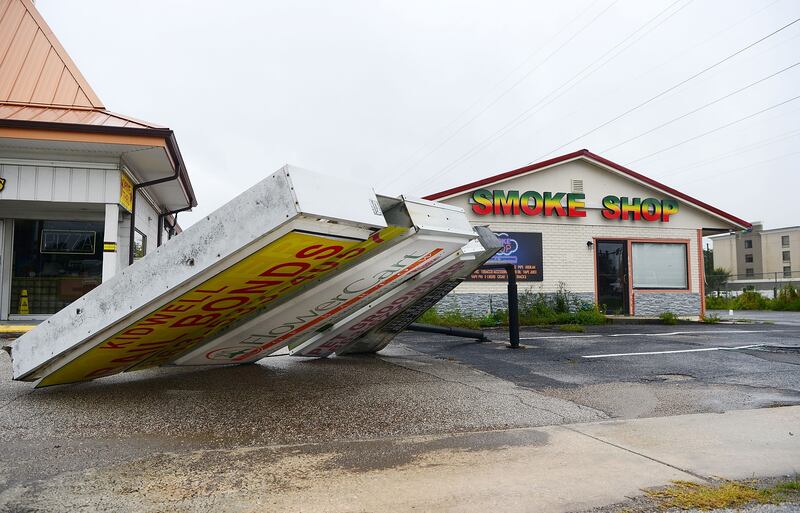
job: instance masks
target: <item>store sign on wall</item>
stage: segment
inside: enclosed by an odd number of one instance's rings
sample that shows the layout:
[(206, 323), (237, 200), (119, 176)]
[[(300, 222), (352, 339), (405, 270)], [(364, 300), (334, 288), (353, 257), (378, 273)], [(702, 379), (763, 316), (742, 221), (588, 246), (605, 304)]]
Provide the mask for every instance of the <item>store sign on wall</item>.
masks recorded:
[(122, 171), (120, 174), (120, 195), (119, 204), (128, 211), (132, 213), (133, 207), (133, 185), (131, 181)]
[[(542, 233), (518, 232), (504, 232), (496, 234), (503, 246), (485, 265), (510, 264), (515, 265), (515, 273), (518, 281), (543, 281), (543, 266)], [(506, 281), (506, 272), (502, 269), (493, 269), (479, 268), (469, 276), (468, 281)]]
[[(478, 189), (472, 193), (469, 201), (472, 212), (477, 215), (530, 216), (586, 217), (585, 193), (546, 192), (528, 191), (521, 193), (517, 190), (498, 190)], [(679, 205), (677, 201), (669, 199), (661, 200), (653, 198), (643, 198), (608, 195), (602, 199), (602, 214), (605, 219), (658, 222), (668, 222), (672, 216), (678, 213)]]
[(40, 253), (45, 254), (84, 254), (91, 255), (95, 253), (96, 239), (96, 232), (92, 231), (70, 230), (44, 229), (41, 232)]

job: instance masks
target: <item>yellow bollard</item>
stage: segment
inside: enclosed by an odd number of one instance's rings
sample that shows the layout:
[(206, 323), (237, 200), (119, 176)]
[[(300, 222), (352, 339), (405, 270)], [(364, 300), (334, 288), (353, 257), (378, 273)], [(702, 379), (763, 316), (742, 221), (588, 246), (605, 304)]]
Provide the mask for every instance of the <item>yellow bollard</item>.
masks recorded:
[(18, 315), (29, 315), (28, 293), (27, 289), (22, 289), (20, 293), (20, 297), (19, 310)]

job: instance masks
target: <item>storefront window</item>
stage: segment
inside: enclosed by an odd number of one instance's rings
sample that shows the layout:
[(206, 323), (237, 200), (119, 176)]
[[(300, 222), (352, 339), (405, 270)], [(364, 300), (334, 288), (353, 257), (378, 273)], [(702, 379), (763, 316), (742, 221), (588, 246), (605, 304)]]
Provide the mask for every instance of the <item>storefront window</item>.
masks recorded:
[(687, 259), (687, 248), (685, 243), (632, 243), (633, 287), (640, 289), (688, 289)]
[(20, 315), (44, 315), (53, 314), (100, 284), (102, 280), (103, 222), (77, 221), (14, 220), (14, 226), (10, 313)]
[(145, 256), (147, 249), (147, 239), (146, 235), (139, 230), (135, 228), (134, 239), (134, 259), (137, 260)]

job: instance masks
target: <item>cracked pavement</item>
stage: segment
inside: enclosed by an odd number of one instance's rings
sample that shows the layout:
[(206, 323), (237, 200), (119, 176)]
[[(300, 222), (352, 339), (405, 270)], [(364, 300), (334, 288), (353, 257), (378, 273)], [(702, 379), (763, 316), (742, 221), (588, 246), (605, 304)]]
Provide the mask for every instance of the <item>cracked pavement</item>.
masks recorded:
[[(800, 327), (775, 325), (625, 326), (590, 327), (582, 334), (536, 329), (523, 330), (524, 350), (507, 350), (504, 330), (492, 330), (493, 342), (481, 344), (442, 335), (404, 333), (380, 355), (324, 359), (268, 358), (254, 365), (214, 368), (163, 368), (109, 377), (94, 382), (33, 391), (31, 384), (11, 382), (9, 356), (0, 357), (0, 510), (17, 512), (86, 510), (93, 511), (370, 511), (364, 504), (395, 511), (380, 490), (393, 489), (409, 508), (421, 505), (408, 498), (427, 494), (460, 511), (483, 511), (492, 505), (474, 494), (494, 486), (500, 474), (518, 487), (518, 493), (532, 501), (524, 473), (543, 487), (548, 510), (571, 511), (579, 504), (546, 488), (560, 482), (548, 469), (567, 471), (580, 460), (589, 480), (600, 467), (634, 474), (624, 480), (624, 494), (676, 478), (703, 478), (690, 464), (672, 464), (667, 448), (660, 456), (598, 435), (605, 427), (590, 428), (588, 422), (670, 416), (689, 413), (713, 413), (800, 404), (800, 353)], [(620, 499), (617, 492), (595, 482), (581, 508)], [(450, 474), (461, 500), (436, 488), (439, 470)], [(770, 346), (745, 350), (707, 350), (758, 343)], [(660, 353), (587, 359), (583, 356), (632, 353)], [(531, 467), (532, 458), (543, 458), (548, 468)], [(324, 494), (339, 490), (336, 504)]]
[(547, 396), (457, 363), (427, 356), (398, 344), (376, 356), (323, 359), (268, 358), (254, 365), (213, 368), (162, 368), (110, 377), (87, 383), (34, 390), (29, 383), (10, 382), (10, 358), (0, 355), (0, 401), (7, 404), (0, 411), (0, 459), (6, 464), (0, 470), (0, 488), (31, 485), (66, 472), (82, 471), (161, 453), (309, 443), (332, 440), (345, 441), (404, 436), (433, 435), (583, 422), (608, 418), (604, 413), (566, 400)]
[[(800, 325), (800, 313), (785, 313), (790, 322), (785, 325), (755, 324), (686, 324), (669, 326), (631, 325), (587, 326), (584, 333), (561, 332), (556, 328), (524, 328), (521, 333), (522, 343), (528, 348), (514, 351), (505, 348), (507, 333), (501, 330), (491, 330), (493, 342), (480, 344), (465, 340), (404, 333), (401, 339), (409, 347), (434, 357), (457, 361), (548, 396), (560, 398), (601, 411), (613, 418), (640, 418), (695, 413), (719, 413), (732, 410), (793, 405), (800, 404)], [(741, 350), (730, 349), (747, 345), (764, 346)]]

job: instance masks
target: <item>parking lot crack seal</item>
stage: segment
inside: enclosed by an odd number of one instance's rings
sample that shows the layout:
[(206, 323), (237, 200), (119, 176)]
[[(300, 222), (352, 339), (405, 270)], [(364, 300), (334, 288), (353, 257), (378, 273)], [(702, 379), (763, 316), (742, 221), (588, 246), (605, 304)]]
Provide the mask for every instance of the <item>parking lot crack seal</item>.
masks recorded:
[(687, 469), (683, 468), (677, 466), (642, 453), (600, 438), (581, 431), (567, 425), (562, 426), (562, 428), (587, 437), (599, 442), (606, 444), (613, 447), (630, 453), (671, 468), (687, 474), (708, 483), (712, 482), (712, 479)]

